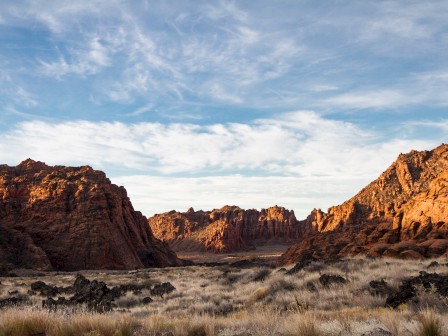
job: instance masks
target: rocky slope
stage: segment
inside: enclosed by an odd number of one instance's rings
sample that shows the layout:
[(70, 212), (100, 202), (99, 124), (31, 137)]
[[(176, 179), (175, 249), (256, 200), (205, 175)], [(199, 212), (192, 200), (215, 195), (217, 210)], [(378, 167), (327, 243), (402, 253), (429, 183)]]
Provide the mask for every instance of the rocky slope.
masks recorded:
[(300, 234), (300, 228), (293, 212), (277, 206), (259, 211), (253, 209), (245, 210), (235, 206), (227, 206), (211, 211), (194, 211), (191, 207), (185, 214), (173, 211), (157, 215), (148, 219), (149, 224), (156, 237), (168, 242), (176, 251), (197, 250), (205, 250), (215, 252), (230, 252), (252, 248), (257, 244), (293, 242)]
[(94, 170), (88, 166), (78, 167), (50, 166), (29, 159), (14, 167), (0, 164), (0, 267), (6, 268), (17, 267), (63, 270), (94, 269), (129, 269), (147, 267), (158, 267), (179, 265), (183, 263), (166, 244), (156, 239), (147, 225), (146, 219), (141, 213), (134, 210), (125, 189), (112, 184), (103, 172)]
[(393, 256), (407, 258), (434, 257), (448, 254), (448, 145), (442, 145), (431, 151), (413, 151), (407, 154), (400, 154), (396, 161), (377, 179), (367, 186), (352, 198), (341, 205), (329, 208), (328, 213), (315, 209), (305, 220), (297, 221), (293, 212), (277, 206), (262, 211), (242, 209), (228, 206), (210, 212), (189, 210), (185, 214), (173, 211), (155, 216), (149, 219), (149, 223), (156, 237), (169, 242), (177, 251), (194, 250), (207, 250), (217, 252), (230, 252), (250, 248), (254, 246), (282, 242), (297, 243), (280, 257), (283, 264), (299, 261), (312, 257), (320, 259), (329, 259), (347, 256), (363, 255), (376, 256)]
[(303, 224), (303, 228), (307, 233), (299, 239), (299, 243), (289, 249), (281, 258), (281, 263), (291, 263), (311, 257), (327, 259), (362, 254), (373, 256), (395, 256), (407, 258), (435, 257), (442, 255), (448, 256), (448, 145), (444, 144), (431, 151), (412, 151), (407, 154), (401, 154), (396, 161), (377, 179), (371, 183), (352, 198), (341, 205), (330, 208), (326, 214), (319, 210), (314, 210)]

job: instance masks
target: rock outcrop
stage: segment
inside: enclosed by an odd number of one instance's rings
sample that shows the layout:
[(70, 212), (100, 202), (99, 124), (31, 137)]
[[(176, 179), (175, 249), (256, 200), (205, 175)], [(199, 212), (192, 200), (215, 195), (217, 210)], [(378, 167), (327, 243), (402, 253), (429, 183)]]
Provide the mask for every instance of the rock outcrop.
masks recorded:
[(180, 265), (183, 263), (170, 248), (167, 244), (156, 239), (148, 226), (146, 218), (139, 212), (134, 210), (125, 189), (112, 184), (103, 172), (95, 170), (88, 166), (77, 167), (51, 166), (28, 159), (15, 167), (0, 164), (0, 266), (4, 268), (18, 267), (42, 269), (67, 270), (92, 269), (130, 269), (148, 267), (159, 267)]
[(283, 254), (280, 261), (284, 264), (311, 259), (331, 259), (354, 255), (385, 256), (407, 258), (435, 257), (448, 254), (448, 145), (442, 145), (431, 151), (413, 151), (407, 154), (401, 154), (396, 161), (377, 179), (367, 186), (351, 199), (338, 206), (331, 207), (326, 213), (315, 208), (305, 220), (297, 221), (293, 212), (277, 206), (263, 210), (243, 210), (234, 206), (227, 206), (212, 212), (188, 210), (185, 214), (173, 211), (155, 216), (149, 219), (149, 223), (156, 237), (169, 242), (177, 251), (194, 250), (207, 250), (217, 252), (229, 252), (247, 249), (254, 246), (278, 242), (296, 244)]
[(361, 254), (372, 256), (387, 256), (407, 258), (435, 257), (448, 254), (448, 145), (444, 144), (431, 151), (412, 151), (407, 154), (400, 154), (397, 160), (377, 179), (363, 189), (355, 196), (341, 205), (330, 208), (326, 214), (319, 210), (314, 210), (306, 220), (302, 222), (304, 235), (299, 238), (299, 242), (288, 250), (280, 259), (283, 264), (295, 262), (309, 258), (328, 259)]
[(205, 250), (215, 252), (229, 252), (250, 249), (257, 245), (291, 242), (295, 241), (301, 233), (299, 224), (296, 219), (293, 211), (286, 210), (285, 208), (276, 206), (258, 211), (254, 209), (244, 210), (235, 206), (227, 206), (211, 211), (194, 211), (191, 207), (185, 214), (173, 211), (153, 216), (147, 220), (156, 237), (167, 242), (177, 251), (194, 250)]

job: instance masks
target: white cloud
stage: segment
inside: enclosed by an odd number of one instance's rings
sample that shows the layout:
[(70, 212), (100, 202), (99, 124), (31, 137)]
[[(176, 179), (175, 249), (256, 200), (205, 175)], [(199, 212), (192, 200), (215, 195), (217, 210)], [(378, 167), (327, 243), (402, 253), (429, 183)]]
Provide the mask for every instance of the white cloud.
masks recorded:
[(428, 27), (418, 22), (415, 18), (407, 17), (400, 17), (396, 12), (389, 17), (375, 20), (366, 26), (363, 32), (365, 38), (369, 39), (379, 39), (392, 36), (396, 38), (396, 37), (414, 40), (428, 37), (431, 33)]
[[(138, 97), (144, 97), (154, 104), (156, 99), (174, 99), (183, 102), (185, 95), (191, 95), (219, 103), (242, 104), (250, 97), (252, 91), (267, 81), (279, 78), (287, 73), (291, 68), (291, 63), (303, 49), (298, 47), (294, 37), (277, 36), (266, 27), (261, 27), (250, 19), (246, 12), (238, 8), (234, 2), (224, 1), (213, 5), (207, 4), (207, 29), (198, 30), (191, 34), (192, 22), (199, 15), (204, 15), (204, 11), (194, 12), (188, 15), (189, 20), (185, 20), (186, 14), (169, 16), (166, 20), (166, 28), (159, 30), (148, 30), (146, 23), (140, 22), (131, 8), (124, 7), (118, 23), (111, 31), (108, 25), (99, 24), (86, 32), (81, 32), (79, 39), (90, 41), (86, 47), (78, 43), (66, 42), (64, 35), (58, 36), (54, 42), (68, 44), (68, 52), (55, 60), (43, 60), (41, 70), (44, 74), (60, 79), (68, 74), (73, 74), (85, 76), (97, 74), (106, 69), (112, 68), (116, 74), (106, 78), (105, 82), (99, 81), (94, 91), (95, 101), (132, 102)], [(47, 10), (51, 17), (63, 17), (66, 12)], [(89, 6), (80, 6), (87, 14), (94, 13)], [(215, 20), (221, 18), (226, 22), (216, 26)], [(234, 20), (235, 25), (229, 25), (227, 20)]]
[(322, 92), (338, 90), (338, 86), (334, 85), (324, 84), (316, 84), (310, 88), (311, 91), (318, 92)]
[(140, 210), (147, 216), (172, 210), (185, 211), (191, 206), (198, 210), (210, 210), (227, 205), (236, 205), (246, 209), (253, 208), (266, 208), (270, 206), (277, 205), (294, 210), (298, 219), (304, 219), (313, 208), (321, 208), (325, 210), (330, 206), (339, 203), (352, 196), (354, 188), (359, 189), (364, 186), (367, 181), (363, 179), (349, 179), (341, 178), (336, 180), (328, 177), (303, 178), (293, 177), (266, 176), (262, 177), (246, 177), (239, 175), (233, 175), (189, 178), (167, 177), (143, 175), (136, 175), (132, 176), (118, 176), (111, 179), (113, 183), (125, 186), (135, 209)]
[(41, 61), (41, 72), (46, 75), (60, 79), (66, 75), (70, 74), (83, 75), (91, 75), (97, 73), (102, 69), (109, 66), (111, 63), (108, 48), (101, 43), (99, 36), (91, 37), (88, 43), (88, 48), (85, 49), (81, 48), (73, 51), (72, 53), (73, 61), (67, 61), (65, 56), (60, 55), (60, 56), (58, 61), (50, 62)]
[(47, 1), (43, 2), (29, 1), (18, 1), (13, 5), (6, 5), (3, 9), (7, 15), (5, 21), (23, 20), (36, 21), (47, 27), (55, 34), (62, 34), (66, 32), (74, 26), (78, 28), (80, 17), (91, 16), (95, 16), (100, 17), (104, 15), (111, 15), (118, 12), (123, 8), (119, 1), (111, 0), (89, 0), (67, 1)]
[(324, 102), (332, 106), (347, 108), (384, 108), (402, 106), (407, 105), (421, 101), (421, 96), (405, 94), (397, 90), (375, 90), (373, 91), (367, 91), (347, 93), (334, 96), (324, 100)]
[(442, 83), (448, 81), (448, 70), (446, 70), (440, 69), (442, 70), (428, 72), (424, 72), (415, 74), (415, 78), (420, 81), (434, 83)]
[(424, 120), (411, 121), (405, 122), (402, 127), (406, 127), (410, 132), (414, 132), (414, 134), (422, 131), (423, 128), (431, 129), (432, 131), (439, 130), (446, 133), (444, 137), (445, 140), (447, 135), (448, 137), (448, 119), (443, 119), (436, 121), (428, 120), (422, 119)]
[(209, 87), (210, 93), (213, 97), (219, 100), (224, 102), (238, 104), (238, 103), (242, 103), (242, 99), (236, 94), (231, 94), (233, 93), (228, 92), (218, 83), (207, 83), (206, 87)]
[(229, 18), (241, 22), (246, 22), (248, 18), (248, 14), (239, 8), (235, 5), (235, 1), (229, 1), (226, 0), (222, 1), (218, 1), (217, 4), (211, 5), (206, 5), (202, 11), (204, 15), (214, 20), (219, 20)]
[(256, 31), (247, 27), (241, 26), (242, 27), (238, 27), (238, 29), (240, 36), (241, 39), (244, 44), (253, 44), (259, 41), (260, 37), (260, 34)]
[[(375, 178), (392, 163), (400, 152), (407, 152), (412, 149), (429, 149), (438, 145), (434, 141), (400, 138), (400, 132), (394, 139), (384, 139), (379, 135), (351, 123), (328, 119), (308, 110), (283, 114), (275, 118), (255, 120), (249, 123), (214, 124), (210, 125), (142, 123), (130, 124), (86, 121), (57, 123), (31, 121), (18, 124), (10, 131), (0, 135), (1, 162), (14, 165), (28, 157), (51, 164), (80, 165), (88, 164), (105, 171), (119, 183), (128, 187), (132, 199), (146, 214), (168, 210), (174, 207), (184, 209), (191, 205), (203, 208), (218, 207), (227, 203), (235, 203), (247, 207), (263, 207), (275, 204), (285, 205), (305, 213), (315, 206), (327, 207), (339, 202), (358, 191), (360, 187)], [(145, 195), (144, 186), (152, 186)]]
[[(10, 74), (11, 70), (0, 70), (0, 101), (3, 105), (0, 109), (0, 113), (3, 111), (9, 113), (19, 115), (23, 112), (18, 111), (19, 109), (28, 108), (33, 108), (39, 105), (39, 101), (35, 94), (32, 93), (21, 84), (23, 83), (16, 83)], [(9, 99), (9, 103), (4, 103), (8, 100), (1, 98), (8, 97)], [(23, 115), (27, 115), (26, 113)]]
[[(351, 123), (324, 118), (313, 112), (302, 111), (284, 114), (274, 119), (259, 119), (247, 124), (238, 123), (205, 125), (172, 123), (167, 125), (156, 123), (144, 123), (130, 124), (86, 121), (57, 123), (53, 124), (41, 121), (33, 121), (21, 123), (9, 132), (0, 137), (0, 150), (6, 158), (6, 162), (17, 162), (26, 157), (30, 157), (54, 163), (92, 164), (100, 168), (118, 167), (161, 174), (191, 174), (242, 173), (251, 175), (268, 174), (277, 174), (289, 176), (328, 176), (337, 177), (370, 176), (391, 161), (397, 152), (412, 148), (416, 144), (419, 149), (424, 142), (394, 140), (382, 141), (378, 135), (362, 129)], [(385, 151), (379, 158), (377, 153)]]
[[(86, 83), (93, 101), (99, 103), (153, 103), (157, 108), (169, 100), (179, 105), (186, 101), (216, 104), (239, 105), (288, 109), (321, 107), (315, 101), (325, 101), (338, 108), (394, 107), (421, 103), (445, 105), (446, 87), (434, 87), (421, 93), (419, 84), (409, 82), (409, 72), (415, 69), (413, 64), (426, 64), (436, 70), (441, 64), (445, 67), (444, 46), (447, 6), (444, 2), (424, 3), (412, 1), (406, 6), (389, 2), (368, 2), (354, 6), (347, 4), (331, 6), (323, 11), (310, 3), (291, 3), (281, 6), (268, 1), (256, 5), (249, 2), (227, 1), (197, 1), (194, 6), (189, 2), (144, 3), (113, 0), (48, 1), (42, 2), (17, 0), (13, 3), (0, 3), (3, 21), (9, 28), (22, 27), (31, 31), (36, 27), (48, 51), (44, 53), (32, 52), (23, 63), (30, 80), (36, 80), (36, 70), (74, 86), (68, 75), (82, 76), (87, 82), (93, 74), (96, 79)], [(360, 91), (331, 97), (335, 82), (342, 91), (355, 86)], [(378, 77), (376, 70), (385, 73), (391, 69), (396, 77), (392, 85), (388, 75)], [(274, 86), (277, 92), (289, 92), (282, 98), (269, 94)], [(315, 20), (315, 12), (320, 13), (319, 20)], [(35, 65), (36, 60), (41, 60), (40, 67)], [(419, 99), (413, 99), (418, 92)]]
[(32, 94), (22, 87), (18, 87), (16, 91), (17, 99), (18, 100), (22, 102), (26, 107), (33, 107), (38, 105), (38, 101), (37, 100)]
[(138, 116), (146, 113), (150, 111), (154, 108), (154, 104), (150, 103), (143, 106), (128, 114), (126, 115), (131, 116)]

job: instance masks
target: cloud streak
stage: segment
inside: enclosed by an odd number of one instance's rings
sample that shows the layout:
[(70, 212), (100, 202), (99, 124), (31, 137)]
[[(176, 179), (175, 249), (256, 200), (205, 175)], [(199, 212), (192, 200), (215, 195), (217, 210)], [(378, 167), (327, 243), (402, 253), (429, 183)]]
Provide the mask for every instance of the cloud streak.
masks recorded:
[[(312, 111), (300, 111), (283, 114), (274, 119), (256, 119), (249, 123), (235, 123), (202, 125), (196, 124), (183, 124), (137, 123), (129, 125), (117, 122), (92, 122), (84, 121), (57, 123), (35, 121), (20, 123), (12, 130), (0, 136), (0, 149), (3, 161), (14, 165), (28, 157), (51, 164), (80, 165), (89, 164), (108, 173), (118, 183), (129, 184), (131, 196), (147, 214), (176, 207), (185, 208), (191, 205), (191, 195), (198, 193), (196, 206), (209, 208), (213, 202), (215, 207), (232, 202), (252, 207), (267, 206), (272, 203), (291, 205), (307, 208), (314, 202), (318, 206), (328, 206), (342, 200), (381, 173), (400, 153), (415, 149), (427, 149), (435, 146), (437, 142), (417, 138), (409, 139), (397, 137), (389, 139), (351, 123), (325, 118)], [(147, 192), (152, 196), (144, 196), (142, 185), (150, 187)], [(155, 198), (161, 199), (153, 204), (142, 204)], [(339, 191), (328, 191), (336, 185)], [(326, 202), (317, 202), (319, 196)]]
[(351, 123), (324, 118), (312, 111), (300, 111), (283, 114), (274, 119), (258, 119), (248, 123), (213, 124), (209, 125), (171, 123), (172, 124), (148, 123), (125, 124), (117, 122), (93, 122), (83, 121), (59, 123), (51, 123), (40, 121), (33, 121), (21, 123), (14, 129), (1, 137), (0, 149), (5, 153), (8, 162), (15, 162), (26, 157), (32, 157), (52, 163), (66, 163), (79, 164), (90, 163), (99, 167), (121, 166), (143, 172), (148, 171), (162, 175), (183, 174), (211, 174), (234, 173), (250, 175), (270, 174), (286, 176), (327, 176), (336, 178), (342, 176), (371, 176), (372, 172), (377, 172), (379, 167), (383, 168), (393, 157), (386, 155), (379, 165), (375, 153), (385, 151), (394, 155), (404, 146), (411, 149), (414, 144), (420, 147), (424, 142), (412, 141), (407, 145), (398, 139), (384, 140), (377, 134), (359, 127)]
[(90, 39), (88, 44), (88, 48), (74, 51), (72, 57), (75, 58), (71, 61), (67, 61), (65, 57), (62, 54), (57, 61), (49, 62), (41, 61), (41, 72), (48, 76), (54, 77), (60, 80), (65, 76), (71, 74), (80, 75), (82, 76), (96, 74), (103, 68), (110, 66), (110, 59), (108, 54), (109, 52), (106, 46), (101, 43), (99, 37), (95, 37)]
[[(50, 52), (36, 52), (12, 59), (8, 67), (27, 68), (26, 75), (16, 84), (36, 96), (40, 95), (22, 84), (42, 80), (43, 74), (47, 83), (63, 82), (74, 88), (82, 80), (91, 101), (96, 105), (119, 104), (153, 105), (154, 111), (166, 109), (167, 105), (181, 116), (185, 104), (196, 107), (196, 113), (209, 113), (204, 106), (225, 106), (231, 109), (245, 107), (284, 110), (333, 108), (333, 113), (343, 112), (347, 109), (371, 109), (372, 116), (378, 110), (413, 107), (423, 104), (445, 106), (446, 81), (440, 77), (432, 77), (431, 90), (421, 90), (420, 81), (411, 82), (421, 74), (436, 73), (447, 67), (444, 37), (448, 27), (445, 19), (448, 6), (442, 2), (427, 4), (411, 1), (404, 5), (382, 1), (340, 5), (323, 10), (308, 3), (281, 2), (280, 6), (268, 1), (260, 5), (224, 0), (211, 3), (206, 1), (184, 2), (167, 1), (163, 4), (98, 0), (73, 2), (61, 1), (19, 1), (14, 4), (0, 4), (4, 27), (22, 27), (30, 32), (37, 27), (45, 32), (41, 42)], [(413, 64), (427, 64), (421, 68)], [(431, 65), (426, 61), (431, 56)]]
[[(302, 204), (316, 203), (315, 191), (337, 189), (335, 200), (349, 190), (354, 193), (362, 184), (349, 181), (370, 181), (391, 163), (399, 152), (434, 147), (446, 138), (446, 114), (448, 82), (448, 33), (448, 3), (442, 1), (426, 2), (355, 1), (322, 6), (312, 1), (265, 1), (197, 0), (149, 2), (111, 0), (47, 1), (18, 0), (0, 2), (0, 143), (1, 163), (15, 164), (28, 157), (54, 164), (91, 165), (106, 172), (114, 178), (129, 178), (130, 188), (139, 194), (139, 179), (161, 197), (156, 209), (163, 209), (176, 194), (180, 208), (188, 208), (189, 186), (211, 201), (202, 207), (218, 206), (229, 202), (229, 195), (244, 206), (267, 206), (277, 198), (279, 204), (293, 204), (296, 191)], [(277, 192), (259, 198), (263, 189), (260, 183)]]

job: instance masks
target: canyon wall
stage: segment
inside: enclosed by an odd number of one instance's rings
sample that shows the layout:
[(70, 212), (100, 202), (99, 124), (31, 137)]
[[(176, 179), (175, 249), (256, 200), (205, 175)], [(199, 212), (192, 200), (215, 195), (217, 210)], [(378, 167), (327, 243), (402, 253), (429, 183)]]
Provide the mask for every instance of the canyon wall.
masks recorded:
[(292, 242), (300, 235), (300, 228), (293, 212), (277, 206), (259, 211), (252, 209), (244, 210), (236, 206), (226, 206), (212, 211), (194, 211), (191, 207), (187, 212), (183, 213), (173, 211), (151, 217), (148, 221), (150, 226), (156, 237), (167, 242), (176, 250), (203, 250), (215, 252), (229, 252), (249, 249), (259, 244), (268, 244)]

